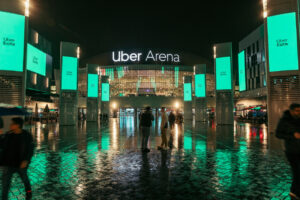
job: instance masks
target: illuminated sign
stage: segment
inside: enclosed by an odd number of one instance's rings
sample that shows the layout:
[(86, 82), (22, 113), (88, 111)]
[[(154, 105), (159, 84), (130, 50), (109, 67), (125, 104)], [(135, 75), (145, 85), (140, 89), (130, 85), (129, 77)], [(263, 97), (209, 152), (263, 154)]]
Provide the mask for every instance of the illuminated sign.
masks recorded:
[(195, 77), (195, 96), (201, 98), (207, 97), (206, 96), (206, 79), (205, 74), (196, 74)]
[(297, 37), (296, 14), (294, 11), (293, 13), (289, 13), (272, 16), (267, 18), (268, 38), (269, 62), (269, 72), (285, 71), (294, 70), (298, 70), (298, 54)]
[(243, 51), (238, 54), (238, 59), (239, 75), (239, 91), (245, 91), (246, 89), (246, 76), (245, 69), (246, 71), (245, 64), (245, 51)]
[(102, 101), (107, 102), (110, 100), (110, 88), (109, 83), (102, 83), (102, 88), (101, 92), (102, 90), (101, 99)]
[(61, 89), (64, 90), (77, 90), (77, 78), (78, 62), (77, 58), (73, 57), (69, 57), (63, 56), (62, 59), (62, 68), (61, 85)]
[(184, 101), (192, 101), (192, 84), (190, 83), (184, 83)]
[(25, 25), (25, 18), (24, 16), (11, 13), (3, 12), (0, 11), (0, 70), (23, 72), (24, 52), (24, 45)]
[(231, 70), (231, 58), (229, 57), (219, 57), (221, 58), (216, 58), (216, 89), (219, 90), (230, 90), (232, 89)]
[(27, 70), (29, 70), (33, 72), (37, 73), (44, 76), (46, 75), (46, 54), (33, 46), (29, 44), (27, 44), (27, 65), (26, 63)]
[(88, 97), (97, 98), (98, 96), (98, 83), (99, 79), (97, 74), (88, 74)]
[(163, 53), (152, 53), (154, 52), (150, 50), (146, 55), (147, 56), (143, 57), (143, 53), (139, 52), (140, 53), (126, 53), (122, 51), (114, 52), (112, 52), (112, 58), (113, 62), (117, 63), (120, 62), (140, 62), (143, 60), (146, 62), (167, 62), (178, 63), (180, 62), (180, 58), (179, 54)]

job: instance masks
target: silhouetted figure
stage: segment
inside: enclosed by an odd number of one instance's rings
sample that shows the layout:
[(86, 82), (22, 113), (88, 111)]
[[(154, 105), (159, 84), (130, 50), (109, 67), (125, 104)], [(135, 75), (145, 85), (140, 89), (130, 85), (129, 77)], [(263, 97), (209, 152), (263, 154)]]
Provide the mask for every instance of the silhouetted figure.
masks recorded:
[(276, 136), (281, 139), (284, 139), (285, 143), (285, 146), (286, 156), (290, 163), (293, 175), (293, 181), (291, 189), (290, 196), (294, 199), (300, 199), (300, 104), (291, 104), (290, 109), (284, 112), (283, 116), (280, 120), (278, 124), (276, 132)]
[(161, 133), (161, 137), (162, 141), (161, 146), (158, 147), (159, 150), (166, 150), (167, 148), (167, 136), (168, 122), (168, 118), (164, 107), (162, 107), (161, 110), (161, 127), (160, 125)]
[(174, 126), (176, 118), (175, 113), (174, 115), (173, 111), (171, 111), (168, 118), (169, 123), (171, 131), (173, 129), (174, 127)]
[(176, 114), (176, 123), (178, 124), (182, 124), (183, 122), (183, 117), (182, 113), (178, 110)]
[(148, 142), (150, 134), (150, 129), (152, 125), (152, 121), (154, 120), (154, 117), (151, 111), (151, 109), (150, 107), (146, 107), (146, 111), (140, 115), (141, 120), (140, 118), (140, 123), (142, 135), (142, 145), (141, 147), (143, 152), (150, 152), (150, 149), (146, 146), (148, 146)]
[(2, 199), (4, 200), (8, 199), (8, 194), (11, 182), (12, 175), (15, 173), (19, 174), (24, 184), (26, 193), (26, 199), (31, 199), (32, 195), (31, 188), (27, 173), (27, 170), (33, 154), (34, 147), (32, 135), (28, 132), (22, 129), (24, 122), (22, 118), (17, 117), (12, 119), (10, 127), (10, 131), (6, 133), (1, 135), (0, 144), (3, 151), (2, 153), (1, 164), (4, 168), (3, 167), (2, 188)]

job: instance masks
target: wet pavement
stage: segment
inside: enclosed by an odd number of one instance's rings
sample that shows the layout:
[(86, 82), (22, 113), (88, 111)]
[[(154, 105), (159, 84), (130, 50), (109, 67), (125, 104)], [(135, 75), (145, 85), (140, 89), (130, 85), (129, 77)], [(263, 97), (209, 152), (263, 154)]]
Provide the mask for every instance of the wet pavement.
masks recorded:
[[(241, 123), (237, 123), (233, 126), (226, 126), (216, 127), (214, 123), (196, 123), (191, 121), (185, 122), (184, 126), (176, 126), (170, 135), (174, 145), (173, 150), (159, 151), (155, 149), (160, 143), (160, 132), (157, 127), (158, 121), (153, 125), (150, 144), (152, 151), (148, 154), (141, 154), (140, 149), (140, 136), (139, 131), (135, 124), (134, 118), (129, 116), (111, 120), (108, 125), (93, 123), (80, 123), (77, 128), (71, 127), (61, 127), (57, 124), (38, 124), (28, 127), (34, 136), (37, 148), (29, 169), (29, 174), (33, 188), (33, 199), (67, 199), (107, 199), (111, 200), (120, 199), (166, 199), (170, 200), (183, 199), (289, 199), (288, 195), (291, 182), (290, 169), (284, 156), (281, 145), (272, 135), (268, 138), (266, 127)], [(24, 199), (23, 186), (18, 176), (15, 174), (10, 194), (10, 199)]]

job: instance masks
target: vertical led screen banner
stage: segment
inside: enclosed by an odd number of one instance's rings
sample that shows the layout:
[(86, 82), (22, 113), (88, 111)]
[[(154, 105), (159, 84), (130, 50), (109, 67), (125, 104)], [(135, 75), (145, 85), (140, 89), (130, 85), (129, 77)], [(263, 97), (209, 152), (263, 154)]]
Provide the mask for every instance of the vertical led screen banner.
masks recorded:
[(184, 83), (184, 101), (192, 101), (192, 84), (190, 83)]
[(206, 96), (206, 79), (205, 74), (196, 74), (195, 77), (195, 96), (199, 98), (205, 98)]
[(77, 58), (73, 57), (69, 57), (63, 56), (62, 59), (62, 65), (61, 84), (61, 89), (64, 90), (77, 90), (77, 78), (78, 62)]
[(238, 60), (239, 76), (239, 91), (245, 91), (246, 89), (246, 76), (245, 69), (246, 71), (245, 64), (245, 51), (243, 51), (238, 54)]
[(102, 93), (101, 96), (101, 100), (104, 102), (108, 102), (110, 99), (110, 87), (109, 83), (102, 83), (102, 91), (101, 89)]
[(93, 98), (98, 98), (98, 85), (99, 79), (97, 74), (88, 74), (88, 97)]
[(232, 89), (232, 85), (231, 68), (231, 58), (229, 57), (219, 57), (221, 58), (216, 58), (216, 90), (230, 90)]
[(46, 76), (46, 53), (43, 52), (33, 46), (29, 44), (27, 44), (27, 58), (26, 69), (39, 74), (43, 76)]
[(267, 17), (268, 46), (269, 56), (269, 71), (272, 72), (284, 71), (297, 70), (299, 69), (298, 64), (298, 48), (297, 33), (296, 16), (296, 12), (283, 14)]
[(24, 47), (25, 27), (25, 16), (20, 15), (11, 13), (5, 12), (0, 11), (0, 70), (12, 71), (21, 72), (23, 71), (24, 53)]

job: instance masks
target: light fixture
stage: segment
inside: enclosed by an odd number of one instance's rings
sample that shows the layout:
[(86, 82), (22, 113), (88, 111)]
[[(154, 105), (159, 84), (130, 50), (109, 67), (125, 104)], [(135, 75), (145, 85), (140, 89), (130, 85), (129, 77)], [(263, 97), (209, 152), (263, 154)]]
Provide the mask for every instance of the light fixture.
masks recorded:
[(30, 4), (30, 0), (25, 0), (24, 5), (25, 3), (25, 16), (28, 17), (29, 17), (29, 10)]
[(77, 53), (77, 57), (79, 60), (80, 56), (80, 47), (78, 46), (76, 51)]
[(267, 9), (267, 0), (262, 0), (263, 8), (263, 17), (266, 18), (267, 18), (268, 14)]
[(176, 109), (178, 109), (180, 105), (179, 102), (175, 102), (174, 106), (175, 106)]
[(216, 59), (216, 46), (213, 47), (214, 59)]

